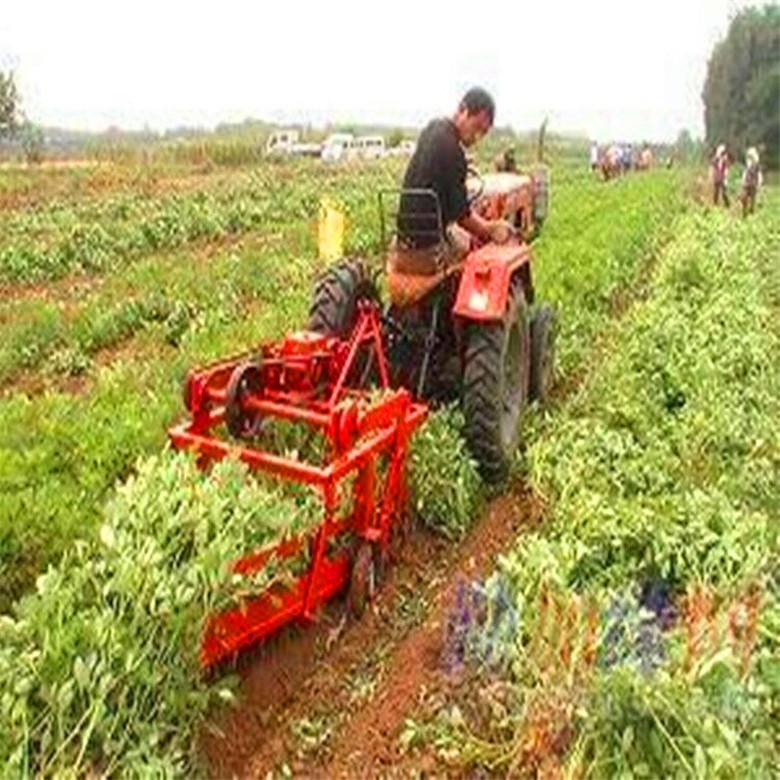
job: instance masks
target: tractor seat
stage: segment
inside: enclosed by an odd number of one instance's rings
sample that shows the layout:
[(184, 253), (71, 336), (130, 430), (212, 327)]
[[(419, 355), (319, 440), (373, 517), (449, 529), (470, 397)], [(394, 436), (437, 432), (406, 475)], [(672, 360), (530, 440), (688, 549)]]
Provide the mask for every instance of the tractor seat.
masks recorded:
[(430, 293), (447, 277), (457, 273), (462, 269), (464, 260), (471, 247), (471, 235), (457, 225), (450, 225), (447, 229), (447, 238), (430, 247), (422, 249), (406, 247), (395, 239), (391, 245), (386, 262), (389, 295), (391, 303), (398, 308), (405, 308), (413, 305)]

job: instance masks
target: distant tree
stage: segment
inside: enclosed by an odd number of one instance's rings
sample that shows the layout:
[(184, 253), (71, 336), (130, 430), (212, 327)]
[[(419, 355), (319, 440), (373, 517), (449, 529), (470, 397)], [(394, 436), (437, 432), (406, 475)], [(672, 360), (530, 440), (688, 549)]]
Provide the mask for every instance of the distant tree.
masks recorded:
[(38, 126), (30, 122), (25, 122), (21, 127), (20, 131), (22, 148), (27, 162), (31, 164), (38, 164), (43, 161), (44, 153), (44, 135), (42, 129)]
[(678, 135), (674, 149), (678, 160), (683, 163), (691, 163), (695, 156), (695, 150), (696, 144), (689, 130), (683, 128)]
[(389, 132), (388, 137), (387, 144), (389, 148), (394, 148), (399, 146), (404, 139), (404, 135), (403, 131), (399, 128), (394, 128)]
[(18, 126), (19, 120), (19, 108), (20, 98), (14, 80), (13, 73), (8, 73), (7, 75), (0, 71), (0, 138), (8, 137), (14, 134)]
[(725, 39), (716, 44), (709, 61), (702, 96), (705, 108), (706, 141), (710, 150), (719, 143), (726, 143), (732, 153), (741, 157), (748, 146), (758, 147), (767, 166), (777, 168), (780, 164), (780, 5), (774, 3), (760, 8), (747, 8), (733, 18)]

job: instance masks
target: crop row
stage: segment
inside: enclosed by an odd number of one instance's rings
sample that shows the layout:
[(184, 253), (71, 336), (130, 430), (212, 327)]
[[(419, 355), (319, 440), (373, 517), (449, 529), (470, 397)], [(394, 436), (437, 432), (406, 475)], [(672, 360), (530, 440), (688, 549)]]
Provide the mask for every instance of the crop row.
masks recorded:
[[(0, 756), (11, 760), (9, 768), (47, 774), (72, 767), (77, 775), (97, 771), (131, 775), (147, 771), (185, 775), (194, 767), (191, 741), (197, 722), (216, 697), (230, 698), (227, 682), (199, 683), (194, 652), (204, 617), (238, 586), (226, 575), (226, 564), (257, 541), (252, 535), (270, 527), (269, 517), (297, 517), (299, 511), (279, 497), (261, 495), (228, 466), (205, 479), (184, 459), (163, 456), (132, 466), (137, 457), (161, 447), (164, 427), (177, 413), (179, 379), (191, 363), (230, 353), (264, 335), (278, 334), (303, 320), (312, 270), (303, 260), (282, 262), (283, 251), (275, 251), (262, 258), (269, 271), (259, 295), (258, 315), (206, 307), (174, 351), (151, 340), (140, 357), (99, 371), (94, 389), (84, 398), (53, 394), (30, 400), (16, 396), (0, 404), (4, 490), (0, 493), (2, 528), (12, 554), (4, 565), (27, 576), (15, 583), (17, 593), (44, 562), (62, 557), (15, 608), (15, 618), (0, 625), (0, 695), (11, 714), (0, 733)], [(606, 231), (599, 258), (609, 270), (592, 283), (613, 289), (614, 274), (630, 285), (653, 243), (626, 235), (620, 242), (611, 206), (626, 201), (641, 211), (651, 187), (673, 192), (675, 181), (649, 178), (594, 192), (605, 206), (582, 224), (582, 252)], [(438, 473), (437, 462), (426, 454), (452, 441), (447, 422), (439, 432), (433, 426), (414, 457), (417, 508), (453, 537), (463, 533), (478, 485), (458, 457), (442, 462), (440, 473), (460, 487), (446, 504), (430, 473)], [(571, 279), (594, 256), (557, 255), (550, 244), (544, 251), (550, 279)], [(578, 285), (548, 286), (540, 270), (540, 288), (561, 307), (563, 317), (576, 319), (582, 299)], [(561, 215), (573, 214), (582, 193), (575, 187), (560, 194)], [(653, 222), (659, 224), (675, 203), (672, 197), (652, 200)], [(368, 235), (368, 227), (359, 220), (363, 205), (355, 199), (351, 207), (357, 236)], [(137, 471), (103, 508), (103, 500), (111, 483)], [(602, 325), (608, 319), (610, 295), (595, 298)], [(29, 519), (24, 527), (12, 521), (22, 513)], [(570, 269), (555, 276), (557, 263)], [(598, 331), (590, 318), (591, 338)]]
[[(74, 272), (93, 274), (104, 273), (151, 252), (184, 246), (198, 240), (214, 240), (301, 219), (316, 219), (323, 185), (319, 177), (273, 178), (265, 173), (246, 176), (246, 181), (221, 191), (202, 190), (153, 200), (137, 195), (123, 195), (58, 209), (30, 210), (7, 220), (4, 226), (5, 244), (0, 250), (0, 280), (8, 283), (33, 282), (59, 278)], [(358, 179), (358, 186), (343, 176), (330, 183), (329, 189), (353, 209), (364, 210), (367, 205), (374, 206), (376, 189), (392, 181), (390, 171), (385, 166)]]
[(476, 663), (501, 668), (512, 685), (511, 704), (493, 702), (506, 716), (476, 737), (462, 723), (443, 717), (430, 726), (440, 745), (458, 750), (465, 761), (505, 768), (521, 761), (587, 777), (769, 777), (777, 774), (777, 704), (780, 693), (780, 536), (778, 530), (780, 458), (780, 379), (778, 313), (780, 281), (776, 276), (777, 192), (757, 219), (740, 224), (721, 214), (695, 213), (684, 218), (652, 281), (652, 296), (629, 314), (579, 393), (547, 425), (528, 457), (532, 482), (550, 506), (549, 525), (522, 538), (481, 593), (492, 623), (475, 615), (459, 650)]

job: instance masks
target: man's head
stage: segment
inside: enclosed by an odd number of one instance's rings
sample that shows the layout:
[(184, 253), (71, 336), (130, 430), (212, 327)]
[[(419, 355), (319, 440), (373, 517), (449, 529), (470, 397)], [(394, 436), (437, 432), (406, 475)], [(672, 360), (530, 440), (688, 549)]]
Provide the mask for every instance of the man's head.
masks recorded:
[(492, 96), (485, 90), (475, 86), (467, 92), (462, 99), (454, 118), (454, 122), (461, 142), (464, 146), (469, 147), (476, 143), (489, 131), (493, 124), (495, 113), (495, 106)]

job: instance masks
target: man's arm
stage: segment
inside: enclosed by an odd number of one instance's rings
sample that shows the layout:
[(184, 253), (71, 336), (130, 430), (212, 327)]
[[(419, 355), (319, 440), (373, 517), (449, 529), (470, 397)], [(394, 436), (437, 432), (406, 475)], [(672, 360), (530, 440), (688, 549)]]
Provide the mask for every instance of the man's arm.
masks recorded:
[(467, 208), (458, 220), (459, 225), (473, 235), (482, 241), (490, 241), (490, 231), (488, 221), (482, 218)]
[(509, 223), (503, 220), (486, 220), (481, 217), (468, 208), (458, 220), (458, 224), (481, 241), (485, 242), (492, 241), (496, 243), (504, 243), (514, 236), (516, 231)]
[(458, 214), (456, 221), (459, 226), (463, 228), (483, 242), (493, 241), (497, 243), (505, 243), (514, 233), (514, 229), (506, 222), (502, 220), (489, 221), (481, 217), (472, 210), (468, 201), (466, 185), (467, 165), (462, 151), (458, 148), (452, 150), (452, 160), (443, 168), (442, 177), (445, 183), (444, 192), (449, 201), (448, 205), (451, 213)]

